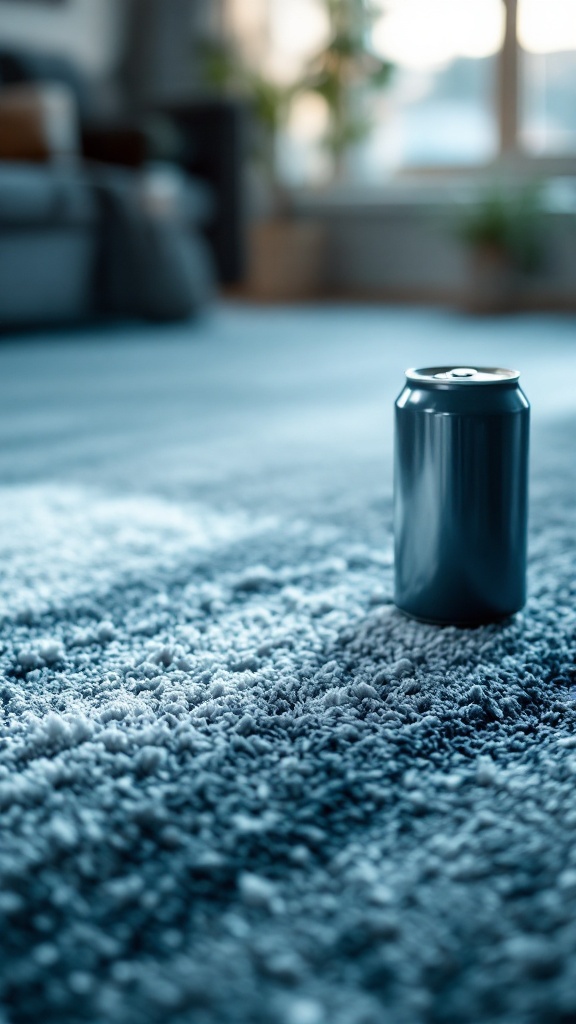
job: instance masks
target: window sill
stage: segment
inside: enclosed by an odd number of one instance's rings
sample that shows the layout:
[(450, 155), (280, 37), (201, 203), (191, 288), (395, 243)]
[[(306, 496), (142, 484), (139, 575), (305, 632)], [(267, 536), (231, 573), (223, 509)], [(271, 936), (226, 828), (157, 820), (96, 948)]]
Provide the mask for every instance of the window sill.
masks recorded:
[[(291, 210), (294, 216), (352, 214), (386, 210), (390, 212), (432, 211), (460, 204), (466, 205), (476, 203), (491, 185), (498, 187), (498, 178), (484, 174), (463, 177), (447, 172), (445, 177), (431, 179), (398, 177), (382, 185), (369, 186), (351, 183), (318, 187), (302, 187), (290, 189), (288, 193)], [(547, 177), (543, 183), (543, 207), (548, 214), (576, 214), (576, 167), (572, 173)], [(527, 179), (519, 176), (517, 180), (518, 188), (525, 184)], [(503, 180), (507, 182), (506, 187), (514, 187), (509, 176)]]

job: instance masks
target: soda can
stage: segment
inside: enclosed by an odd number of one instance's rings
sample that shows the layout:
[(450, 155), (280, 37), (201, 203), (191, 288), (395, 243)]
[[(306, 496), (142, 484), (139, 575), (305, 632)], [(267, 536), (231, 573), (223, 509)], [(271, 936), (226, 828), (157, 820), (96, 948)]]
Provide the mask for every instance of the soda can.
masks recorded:
[(406, 383), (395, 404), (394, 534), (395, 538), (395, 604), (411, 617), (439, 624), (472, 625), (503, 619), (518, 611), (525, 604), (528, 497), (529, 403), (520, 387), (518, 371), (498, 368), (441, 366), (406, 370)]

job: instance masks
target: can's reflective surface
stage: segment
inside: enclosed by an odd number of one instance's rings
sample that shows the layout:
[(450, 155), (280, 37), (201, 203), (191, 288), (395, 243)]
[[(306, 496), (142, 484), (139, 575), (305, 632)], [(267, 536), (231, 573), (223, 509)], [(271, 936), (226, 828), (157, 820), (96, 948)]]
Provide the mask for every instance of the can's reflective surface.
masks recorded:
[(406, 384), (395, 405), (395, 464), (394, 497), (395, 558), (395, 602), (400, 609), (417, 618), (444, 624), (474, 624), (501, 619), (519, 610), (525, 603), (528, 488), (529, 404), (519, 385), (517, 371), (490, 368), (434, 367), (406, 372)]

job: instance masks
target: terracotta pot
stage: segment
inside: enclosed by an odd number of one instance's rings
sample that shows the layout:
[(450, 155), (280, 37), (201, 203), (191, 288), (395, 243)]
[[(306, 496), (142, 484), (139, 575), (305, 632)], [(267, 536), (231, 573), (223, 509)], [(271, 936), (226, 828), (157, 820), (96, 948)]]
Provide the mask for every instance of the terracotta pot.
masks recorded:
[(325, 232), (323, 225), (319, 223), (278, 218), (254, 223), (250, 230), (249, 243), (249, 273), (246, 288), (242, 290), (249, 296), (265, 301), (291, 301), (311, 298), (324, 293), (326, 281)]
[(497, 246), (485, 245), (478, 245), (472, 250), (470, 264), (470, 288), (467, 296), (466, 307), (471, 312), (479, 314), (491, 314), (507, 312), (514, 308), (516, 299), (515, 276), (514, 270), (506, 253)]

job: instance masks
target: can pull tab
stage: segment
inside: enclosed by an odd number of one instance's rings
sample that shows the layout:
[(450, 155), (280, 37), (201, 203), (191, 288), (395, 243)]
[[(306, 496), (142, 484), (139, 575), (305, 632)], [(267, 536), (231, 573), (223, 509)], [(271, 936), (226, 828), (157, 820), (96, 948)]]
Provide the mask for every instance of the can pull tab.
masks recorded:
[(410, 369), (406, 371), (406, 377), (408, 381), (417, 384), (437, 385), (441, 387), (458, 384), (471, 386), (476, 385), (498, 384), (515, 385), (519, 377), (519, 372), (515, 370), (493, 367), (478, 367), (445, 365), (418, 369)]

